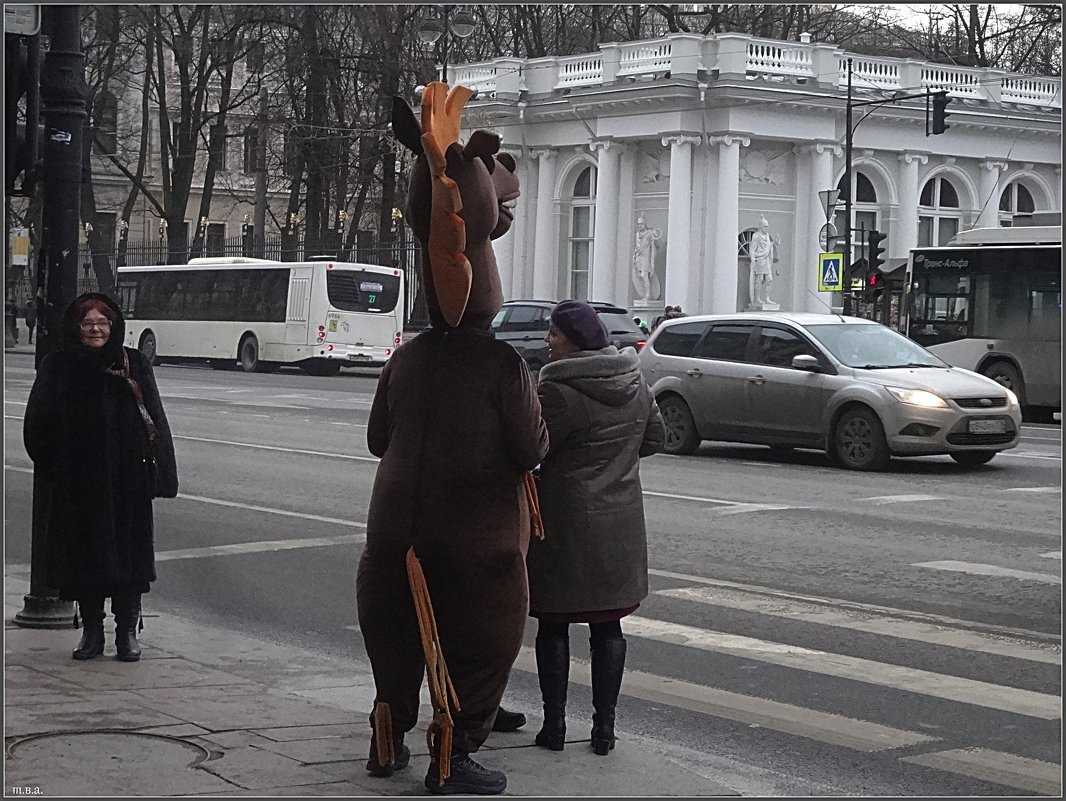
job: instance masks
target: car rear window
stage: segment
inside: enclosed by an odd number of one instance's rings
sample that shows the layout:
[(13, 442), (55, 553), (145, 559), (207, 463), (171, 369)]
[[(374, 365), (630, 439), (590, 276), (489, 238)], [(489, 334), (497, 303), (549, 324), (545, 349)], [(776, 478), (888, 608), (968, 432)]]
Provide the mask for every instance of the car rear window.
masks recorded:
[(625, 310), (616, 311), (599, 309), (598, 312), (602, 321), (605, 325), (609, 335), (624, 334), (632, 334), (643, 335), (643, 333)]
[(709, 327), (707, 323), (692, 322), (679, 324), (662, 328), (654, 340), (653, 347), (655, 351), (663, 355), (682, 356), (691, 356), (697, 343)]

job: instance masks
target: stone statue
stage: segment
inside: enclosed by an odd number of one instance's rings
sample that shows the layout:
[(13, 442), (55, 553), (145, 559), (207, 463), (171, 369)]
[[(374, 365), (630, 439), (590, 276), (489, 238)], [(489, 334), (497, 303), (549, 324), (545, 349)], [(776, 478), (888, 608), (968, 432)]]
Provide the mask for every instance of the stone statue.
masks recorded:
[(776, 306), (770, 298), (769, 293), (773, 278), (773, 264), (776, 259), (776, 249), (780, 241), (780, 236), (772, 237), (769, 231), (769, 222), (761, 215), (758, 229), (753, 233), (749, 245), (749, 254), (751, 273), (751, 302), (753, 306), (763, 307), (768, 306)]
[(636, 243), (633, 253), (634, 284), (641, 300), (645, 301), (654, 300), (659, 297), (660, 289), (659, 280), (655, 272), (655, 263), (658, 243), (662, 236), (661, 229), (648, 227), (645, 218), (642, 216), (638, 218), (636, 232)]

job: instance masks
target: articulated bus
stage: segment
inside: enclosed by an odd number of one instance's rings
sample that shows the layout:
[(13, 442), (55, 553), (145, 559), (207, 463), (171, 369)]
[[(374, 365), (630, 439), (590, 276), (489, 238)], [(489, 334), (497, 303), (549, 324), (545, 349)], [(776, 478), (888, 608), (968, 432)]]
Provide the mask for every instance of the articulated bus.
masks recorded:
[(951, 364), (981, 373), (1012, 389), (1023, 406), (1061, 408), (1061, 295), (1062, 291), (1061, 226), (1024, 226), (976, 229), (960, 233), (942, 247), (911, 250), (906, 301), (906, 334)]
[(239, 365), (245, 372), (270, 372), (282, 365), (294, 365), (313, 375), (336, 375), (342, 365), (383, 365), (402, 341), (405, 278), (399, 269), (327, 259), (295, 263), (240, 257), (191, 259), (188, 264), (119, 267), (117, 289), (126, 320), (126, 345), (140, 350), (149, 361), (207, 361), (214, 369), (229, 369)]

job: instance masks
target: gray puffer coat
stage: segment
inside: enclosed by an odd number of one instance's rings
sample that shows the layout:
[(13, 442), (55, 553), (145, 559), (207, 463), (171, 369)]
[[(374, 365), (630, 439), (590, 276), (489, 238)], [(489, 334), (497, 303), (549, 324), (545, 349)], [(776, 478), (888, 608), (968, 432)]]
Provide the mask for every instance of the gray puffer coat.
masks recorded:
[(531, 614), (546, 613), (558, 614), (624, 609), (636, 606), (648, 593), (646, 532), (638, 458), (660, 452), (664, 441), (664, 427), (660, 412), (640, 372), (635, 351), (608, 346), (597, 351), (578, 351), (541, 368), (538, 388), (543, 416), (549, 431), (549, 450), (541, 466), (538, 488), (546, 539), (531, 541), (527, 557)]

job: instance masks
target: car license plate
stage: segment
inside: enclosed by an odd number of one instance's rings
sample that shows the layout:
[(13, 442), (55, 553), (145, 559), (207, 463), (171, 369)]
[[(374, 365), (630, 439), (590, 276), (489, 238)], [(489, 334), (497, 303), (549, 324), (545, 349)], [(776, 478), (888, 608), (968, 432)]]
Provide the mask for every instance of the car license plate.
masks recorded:
[(981, 420), (970, 420), (968, 426), (968, 432), (977, 434), (1004, 433), (1006, 429), (1005, 421), (996, 419), (994, 420)]
[(371, 356), (366, 354), (349, 354), (347, 358), (351, 361), (368, 362), (372, 361), (371, 360)]

